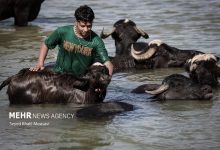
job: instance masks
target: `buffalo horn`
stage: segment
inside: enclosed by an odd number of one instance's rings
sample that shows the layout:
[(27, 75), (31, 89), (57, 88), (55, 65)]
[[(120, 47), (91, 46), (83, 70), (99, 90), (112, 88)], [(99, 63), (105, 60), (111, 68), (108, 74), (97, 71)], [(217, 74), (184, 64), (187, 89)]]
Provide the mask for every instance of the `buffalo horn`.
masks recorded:
[(190, 67), (189, 71), (191, 72), (197, 69), (197, 64), (191, 63), (189, 69)]
[(155, 90), (151, 91), (145, 90), (145, 92), (150, 94), (155, 95), (159, 94), (165, 91), (169, 88), (169, 85), (165, 84), (162, 85)]
[(100, 35), (101, 38), (104, 39), (111, 35), (114, 31), (115, 33), (116, 28), (114, 27), (111, 32), (107, 33), (104, 33), (104, 27)]
[(205, 54), (200, 54), (196, 55), (192, 58), (191, 63), (197, 62), (200, 61), (208, 61), (212, 60), (216, 62), (218, 61), (216, 56), (215, 56), (212, 54), (207, 53)]
[(139, 34), (142, 34), (140, 35), (146, 39), (150, 37), (149, 36), (146, 32), (141, 29), (136, 27), (135, 25), (134, 28)]
[(162, 41), (158, 39), (154, 40), (153, 40), (148, 43), (149, 46), (155, 44), (158, 46), (160, 46), (162, 43)]
[(148, 51), (147, 49), (145, 53), (137, 51), (134, 49), (133, 44), (131, 46), (131, 54), (134, 59), (139, 60), (144, 60), (148, 59), (152, 57), (156, 51), (156, 49), (154, 48), (149, 48)]

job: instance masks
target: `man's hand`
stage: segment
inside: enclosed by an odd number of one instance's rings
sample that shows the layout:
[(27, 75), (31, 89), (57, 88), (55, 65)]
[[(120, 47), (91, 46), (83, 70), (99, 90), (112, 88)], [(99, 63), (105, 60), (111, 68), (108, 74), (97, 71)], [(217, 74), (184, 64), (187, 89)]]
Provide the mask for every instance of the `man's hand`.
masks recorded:
[(113, 64), (109, 61), (107, 61), (103, 64), (108, 68), (109, 72), (109, 75), (112, 76), (113, 72)]
[(46, 67), (43, 66), (37, 65), (35, 66), (30, 68), (29, 70), (32, 71), (37, 71), (42, 70)]

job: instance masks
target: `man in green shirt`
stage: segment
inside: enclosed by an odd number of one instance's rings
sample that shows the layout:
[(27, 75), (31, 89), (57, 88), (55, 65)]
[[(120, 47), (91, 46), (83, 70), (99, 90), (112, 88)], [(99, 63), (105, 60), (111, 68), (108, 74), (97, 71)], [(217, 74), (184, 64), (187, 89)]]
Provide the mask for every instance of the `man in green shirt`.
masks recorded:
[(61, 72), (61, 73), (65, 72), (72, 73), (78, 76), (83, 76), (86, 72), (88, 68), (93, 62), (99, 62), (105, 65), (108, 69), (111, 76), (113, 71), (113, 66), (109, 59), (108, 54), (103, 41), (96, 33), (91, 30), (93, 21), (95, 17), (94, 13), (92, 9), (86, 5), (78, 7), (75, 12), (76, 24), (67, 26), (59, 27), (49, 36), (41, 46), (37, 65), (29, 69), (32, 71), (36, 71), (44, 69), (44, 61), (47, 55), (49, 49), (54, 49), (57, 45), (59, 50), (56, 62), (55, 69), (54, 67), (55, 72)]

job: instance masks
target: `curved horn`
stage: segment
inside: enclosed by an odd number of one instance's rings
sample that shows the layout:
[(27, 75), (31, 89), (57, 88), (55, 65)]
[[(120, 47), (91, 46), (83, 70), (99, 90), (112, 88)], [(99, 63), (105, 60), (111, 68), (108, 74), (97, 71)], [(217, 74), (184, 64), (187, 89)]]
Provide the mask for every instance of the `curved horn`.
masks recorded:
[(150, 94), (155, 95), (159, 94), (165, 91), (169, 88), (169, 85), (165, 84), (164, 86), (164, 84), (162, 85), (158, 88), (155, 90), (151, 91), (145, 90), (145, 92)]
[(163, 42), (161, 40), (157, 39), (155, 40), (153, 40), (148, 43), (149, 46), (155, 44), (158, 46), (160, 46)]
[(189, 67), (189, 71), (192, 72), (197, 69), (198, 65), (197, 67), (197, 64), (191, 63)]
[(136, 51), (134, 48), (133, 44), (132, 43), (131, 48), (132, 53), (134, 53), (136, 55), (140, 55), (146, 52), (144, 51)]
[(116, 28), (114, 27), (111, 32), (107, 33), (104, 33), (104, 27), (100, 35), (101, 38), (104, 39), (111, 35), (114, 31), (115, 33)]
[(207, 61), (212, 60), (216, 62), (218, 61), (216, 56), (212, 55), (214, 54), (207, 53), (205, 54), (201, 54), (195, 55), (192, 59), (191, 63), (197, 62), (200, 61)]
[(131, 46), (131, 54), (134, 59), (139, 60), (145, 60), (151, 58), (153, 56), (157, 49), (153, 48), (149, 48), (148, 51), (147, 49), (145, 53), (137, 51), (134, 49), (133, 44)]
[(134, 28), (139, 34), (142, 34), (140, 35), (146, 39), (150, 37), (149, 36), (146, 32), (141, 29), (136, 27), (135, 25)]

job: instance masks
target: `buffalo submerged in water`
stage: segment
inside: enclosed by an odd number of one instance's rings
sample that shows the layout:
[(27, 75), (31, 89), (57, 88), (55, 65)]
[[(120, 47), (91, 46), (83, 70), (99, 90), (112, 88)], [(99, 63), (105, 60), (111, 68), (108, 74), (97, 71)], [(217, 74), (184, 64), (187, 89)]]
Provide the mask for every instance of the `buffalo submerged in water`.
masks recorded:
[[(127, 19), (123, 19), (116, 22), (113, 26), (112, 31), (107, 33), (103, 30), (100, 35), (104, 39), (111, 35), (115, 42), (116, 56), (111, 58), (115, 67), (121, 69), (134, 68), (145, 69), (145, 68), (149, 69), (158, 68), (179, 67), (183, 67), (186, 61), (196, 55), (203, 53), (196, 50), (183, 50), (176, 48), (164, 43), (160, 40), (154, 40), (148, 43), (144, 42), (136, 42), (141, 37), (147, 38), (149, 37), (146, 31), (137, 26), (133, 21)], [(123, 59), (122, 66), (121, 63), (116, 63), (121, 60), (119, 59)]]
[(183, 75), (179, 74), (174, 74), (167, 77), (163, 80), (161, 85), (157, 84), (148, 84), (142, 85), (131, 91), (134, 93), (147, 93), (155, 96), (151, 97), (156, 100), (203, 100), (207, 100), (212, 98), (213, 96), (213, 94), (211, 86), (198, 84), (194, 82), (189, 78)]
[(4, 87), (8, 85), (7, 93), (8, 93), (10, 104), (31, 104), (54, 103), (68, 103), (87, 104), (91, 104), (76, 111), (76, 117), (81, 118), (87, 118), (102, 117), (111, 116), (120, 113), (133, 110), (133, 105), (123, 102), (103, 102), (106, 94), (107, 87), (110, 82), (111, 78), (109, 74), (108, 70), (104, 65), (98, 64), (100, 65), (92, 65), (89, 70), (85, 77), (81, 78), (75, 76), (71, 74), (63, 73), (64, 74), (55, 73), (49, 69), (53, 66), (47, 66), (47, 69), (35, 72), (31, 71), (27, 68), (20, 71), (15, 75), (10, 77), (4, 81), (0, 86), (0, 90)]
[(102, 102), (105, 97), (107, 87), (110, 82), (110, 76), (108, 70), (105, 66), (97, 65), (92, 65), (89, 69), (85, 77), (81, 78), (75, 76), (71, 74), (65, 73), (59, 74), (61, 73), (54, 73), (53, 71), (45, 69), (40, 71), (35, 72), (31, 71), (27, 68), (28, 69), (23, 69), (17, 74), (8, 78), (0, 85), (0, 89), (7, 85), (8, 85), (7, 93), (9, 97), (10, 104), (29, 104), (52, 103), (77, 103), (81, 104), (94, 103)]
[(212, 89), (218, 85), (218, 78), (220, 74), (220, 68), (217, 64), (218, 58), (212, 54), (200, 54), (195, 56), (191, 59), (189, 59), (185, 65), (186, 70), (189, 74), (190, 78), (180, 74), (173, 74), (169, 76), (166, 77), (162, 82), (162, 84), (147, 84), (141, 85), (136, 88), (132, 90), (132, 93), (147, 93), (153, 95), (153, 99), (158, 100), (204, 100), (211, 99), (213, 96), (213, 91)]
[(0, 0), (0, 20), (9, 19), (7, 18), (13, 17), (14, 19), (14, 25), (21, 26), (27, 26), (29, 21), (32, 21), (36, 19), (40, 11), (41, 5), (44, 1), (45, 0)]

